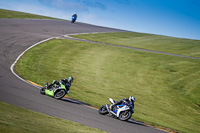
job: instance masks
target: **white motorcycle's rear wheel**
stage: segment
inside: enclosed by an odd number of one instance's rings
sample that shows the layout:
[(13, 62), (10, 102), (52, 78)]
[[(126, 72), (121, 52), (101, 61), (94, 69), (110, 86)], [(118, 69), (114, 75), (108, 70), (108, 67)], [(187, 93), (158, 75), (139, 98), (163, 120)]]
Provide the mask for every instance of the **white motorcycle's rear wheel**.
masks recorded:
[(125, 121), (129, 120), (130, 119), (132, 115), (131, 111), (124, 111), (120, 113), (119, 118), (120, 120)]

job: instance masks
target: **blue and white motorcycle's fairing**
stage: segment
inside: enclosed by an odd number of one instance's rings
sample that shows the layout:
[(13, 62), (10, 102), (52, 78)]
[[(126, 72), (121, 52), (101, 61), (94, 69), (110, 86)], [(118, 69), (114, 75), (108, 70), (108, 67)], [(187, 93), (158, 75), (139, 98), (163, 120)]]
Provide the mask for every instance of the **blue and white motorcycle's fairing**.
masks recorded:
[[(134, 112), (134, 105), (132, 103), (128, 104), (124, 102), (120, 105), (116, 105), (111, 111), (110, 106), (111, 105), (106, 104), (100, 107), (99, 109), (99, 113), (103, 115), (110, 113), (111, 114), (114, 116), (115, 116), (121, 120), (125, 121), (131, 118), (131, 117)], [(109, 98), (109, 100), (111, 103), (112, 104), (116, 103), (115, 102), (112, 98)]]

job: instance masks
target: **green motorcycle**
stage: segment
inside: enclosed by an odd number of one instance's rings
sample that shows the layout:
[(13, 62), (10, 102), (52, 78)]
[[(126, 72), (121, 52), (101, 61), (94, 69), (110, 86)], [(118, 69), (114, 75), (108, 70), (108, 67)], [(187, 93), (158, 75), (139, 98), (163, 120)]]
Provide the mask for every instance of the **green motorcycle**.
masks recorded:
[(67, 89), (66, 91), (65, 85), (64, 85), (60, 82), (57, 83), (59, 84), (53, 84), (49, 89), (48, 86), (48, 82), (46, 82), (44, 87), (41, 88), (40, 91), (41, 94), (46, 95), (53, 97), (57, 99), (61, 99), (62, 98), (67, 94)]

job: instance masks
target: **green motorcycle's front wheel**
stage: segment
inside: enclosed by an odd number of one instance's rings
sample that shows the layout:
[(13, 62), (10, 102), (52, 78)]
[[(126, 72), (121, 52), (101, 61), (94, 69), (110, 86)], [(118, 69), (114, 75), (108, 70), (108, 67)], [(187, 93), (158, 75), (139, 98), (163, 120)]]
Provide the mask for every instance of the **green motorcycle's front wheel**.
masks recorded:
[(44, 95), (45, 95), (45, 87), (44, 87), (40, 89), (40, 93)]
[(64, 90), (60, 90), (56, 92), (54, 96), (54, 98), (59, 99), (63, 98), (66, 94), (66, 91)]

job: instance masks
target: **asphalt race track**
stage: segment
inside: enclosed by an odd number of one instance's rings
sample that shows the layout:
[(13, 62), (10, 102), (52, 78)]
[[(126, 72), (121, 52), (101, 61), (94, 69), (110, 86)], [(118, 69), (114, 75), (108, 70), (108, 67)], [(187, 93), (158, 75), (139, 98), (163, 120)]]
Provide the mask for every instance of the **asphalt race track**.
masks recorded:
[(125, 122), (112, 118), (108, 116), (99, 115), (98, 111), (85, 105), (85, 104), (79, 101), (74, 100), (65, 98), (62, 100), (57, 100), (50, 97), (41, 95), (39, 89), (23, 81), (18, 78), (11, 72), (10, 68), (13, 63), (19, 55), (29, 47), (40, 41), (44, 40), (51, 37), (57, 37), (68, 34), (75, 33), (107, 32), (118, 32), (122, 30), (120, 30), (102, 27), (80, 23), (73, 24), (68, 21), (54, 20), (39, 20), (17, 19), (0, 19), (0, 101), (1, 101), (21, 107), (52, 116), (73, 121), (84, 124), (84, 125), (100, 129), (106, 131), (114, 133), (155, 133), (166, 132), (152, 127), (147, 126), (140, 122), (132, 120)]

